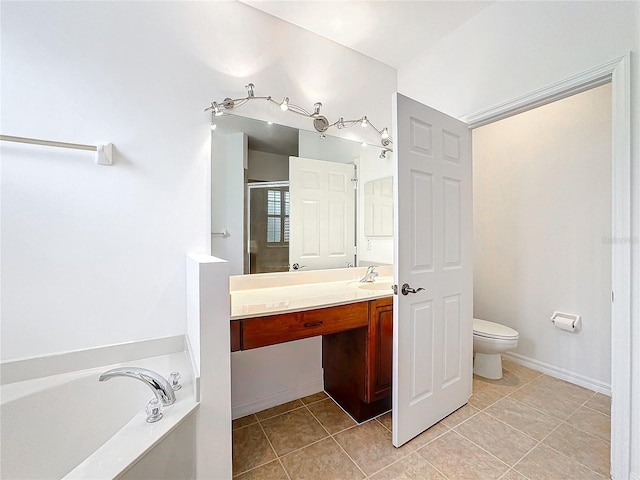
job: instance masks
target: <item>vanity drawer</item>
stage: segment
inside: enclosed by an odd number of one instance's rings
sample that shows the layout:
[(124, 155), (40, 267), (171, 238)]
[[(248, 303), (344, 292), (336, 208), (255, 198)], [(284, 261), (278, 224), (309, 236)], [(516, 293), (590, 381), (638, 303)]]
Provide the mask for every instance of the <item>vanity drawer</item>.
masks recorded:
[(246, 350), (319, 335), (324, 335), (368, 325), (368, 302), (360, 302), (351, 304), (312, 310), (242, 320), (242, 349)]

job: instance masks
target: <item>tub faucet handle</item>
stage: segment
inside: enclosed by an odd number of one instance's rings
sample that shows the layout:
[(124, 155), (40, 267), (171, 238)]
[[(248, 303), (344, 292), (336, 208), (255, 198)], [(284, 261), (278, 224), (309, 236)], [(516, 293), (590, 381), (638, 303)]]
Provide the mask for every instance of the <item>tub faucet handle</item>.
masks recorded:
[(145, 409), (145, 412), (147, 415), (146, 421), (149, 423), (153, 423), (159, 421), (163, 417), (162, 408), (162, 403), (158, 399), (154, 397), (154, 398), (150, 399)]
[(179, 372), (175, 371), (170, 374), (170, 379), (169, 379), (171, 386), (174, 391), (180, 390), (183, 386), (178, 382), (181, 380), (181, 376)]

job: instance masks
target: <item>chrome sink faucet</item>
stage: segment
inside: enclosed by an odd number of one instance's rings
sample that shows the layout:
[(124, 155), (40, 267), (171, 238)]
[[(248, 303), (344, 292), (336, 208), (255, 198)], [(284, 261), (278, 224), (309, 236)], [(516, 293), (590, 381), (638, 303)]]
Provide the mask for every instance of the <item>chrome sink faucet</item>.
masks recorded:
[(366, 272), (363, 278), (358, 281), (361, 283), (373, 283), (378, 275), (378, 272), (373, 271), (377, 266), (373, 265), (368, 267)]
[(153, 392), (158, 402), (163, 406), (169, 406), (176, 402), (176, 398), (172, 386), (163, 376), (153, 371), (138, 367), (121, 367), (106, 371), (100, 375), (99, 380), (100, 382), (108, 380), (115, 377), (130, 377), (144, 382)]

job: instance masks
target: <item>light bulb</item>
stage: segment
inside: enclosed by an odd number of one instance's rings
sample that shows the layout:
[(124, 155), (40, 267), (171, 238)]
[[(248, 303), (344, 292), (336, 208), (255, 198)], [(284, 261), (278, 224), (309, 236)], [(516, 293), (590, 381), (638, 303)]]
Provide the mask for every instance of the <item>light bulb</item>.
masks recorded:
[(361, 126), (363, 127), (367, 127), (369, 122), (366, 116), (363, 116), (362, 120), (361, 121)]
[(217, 124), (213, 123), (211, 125), (211, 129), (212, 131), (216, 130), (217, 126)]
[(288, 105), (289, 101), (288, 97), (285, 97), (280, 105), (281, 110), (283, 111), (287, 111), (288, 109)]
[(389, 133), (388, 128), (385, 127), (382, 131), (381, 134), (381, 138), (384, 139), (388, 139), (389, 137)]

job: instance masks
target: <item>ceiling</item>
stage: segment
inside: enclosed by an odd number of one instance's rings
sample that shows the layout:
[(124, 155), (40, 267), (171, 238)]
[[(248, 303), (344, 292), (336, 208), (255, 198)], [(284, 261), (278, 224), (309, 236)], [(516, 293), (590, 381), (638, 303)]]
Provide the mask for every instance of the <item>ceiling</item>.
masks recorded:
[(427, 1), (423, 0), (411, 1), (394, 0), (378, 1), (304, 1), (240, 0), (250, 6), (345, 46), (398, 69), (416, 57), (428, 47), (492, 4), (496, 0), (459, 1), (455, 0), (441, 1)]

